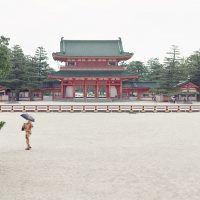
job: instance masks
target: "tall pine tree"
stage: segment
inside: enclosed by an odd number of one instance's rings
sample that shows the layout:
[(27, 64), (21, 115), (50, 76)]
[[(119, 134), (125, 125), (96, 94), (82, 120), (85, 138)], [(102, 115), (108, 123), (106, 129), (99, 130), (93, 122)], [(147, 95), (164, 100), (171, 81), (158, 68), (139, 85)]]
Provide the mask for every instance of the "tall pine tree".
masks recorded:
[(16, 90), (16, 99), (18, 102), (19, 98), (19, 90), (25, 88), (26, 88), (26, 82), (25, 65), (25, 57), (22, 48), (18, 45), (16, 45), (12, 48), (11, 53), (11, 67), (8, 75), (7, 76), (7, 81), (5, 82), (8, 82), (10, 86), (14, 87)]
[(47, 77), (48, 72), (49, 68), (49, 64), (47, 63), (48, 57), (47, 58), (47, 53), (43, 47), (38, 47), (36, 50), (34, 58), (35, 64), (34, 62), (37, 78), (38, 83), (40, 83), (41, 84), (43, 80), (45, 80)]
[(191, 80), (192, 81), (198, 85), (199, 87), (200, 85), (200, 49), (199, 51), (195, 51), (193, 54), (188, 57), (187, 62), (188, 71), (189, 77)]
[(25, 81), (25, 57), (22, 48), (18, 45), (16, 45), (12, 48), (11, 53), (11, 69), (9, 74), (9, 78), (12, 80), (16, 80), (19, 83), (21, 83), (17, 86), (23, 86)]
[(9, 41), (10, 39), (3, 36), (1, 36), (0, 39), (0, 78), (4, 78), (4, 77), (8, 72), (10, 68), (10, 51), (8, 47), (9, 43)]
[(177, 91), (175, 87), (179, 82), (181, 80), (180, 67), (180, 60), (181, 60), (180, 56), (180, 52), (178, 46), (174, 45), (172, 45), (171, 50), (170, 52), (167, 52), (167, 57), (165, 57), (164, 66), (163, 72), (160, 80), (159, 87), (164, 95), (165, 94), (171, 95), (176, 94)]

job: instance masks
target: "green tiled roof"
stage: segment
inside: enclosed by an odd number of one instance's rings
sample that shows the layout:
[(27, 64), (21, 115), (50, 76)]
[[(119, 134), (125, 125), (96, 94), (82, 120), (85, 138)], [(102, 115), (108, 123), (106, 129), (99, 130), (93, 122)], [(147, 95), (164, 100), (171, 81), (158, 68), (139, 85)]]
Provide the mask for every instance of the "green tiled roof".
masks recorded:
[(143, 81), (145, 82), (132, 82), (132, 87), (137, 88), (154, 88), (158, 87), (157, 83), (155, 82), (147, 82)]
[(120, 37), (119, 40), (65, 40), (61, 39), (60, 44), (60, 52), (54, 53), (53, 54), (53, 55), (64, 56), (81, 56), (85, 57), (100, 56), (129, 56), (133, 54), (126, 52), (124, 52), (121, 39)]
[(53, 73), (49, 76), (56, 76), (73, 77), (97, 77), (114, 76), (131, 76), (128, 72), (122, 71), (58, 71)]
[(126, 81), (125, 83), (124, 81), (124, 85), (125, 87), (136, 88), (157, 88), (158, 86), (156, 82), (150, 81)]
[(177, 84), (173, 86), (175, 87), (179, 87), (186, 84), (190, 82), (191, 81), (185, 80), (187, 81), (181, 81)]

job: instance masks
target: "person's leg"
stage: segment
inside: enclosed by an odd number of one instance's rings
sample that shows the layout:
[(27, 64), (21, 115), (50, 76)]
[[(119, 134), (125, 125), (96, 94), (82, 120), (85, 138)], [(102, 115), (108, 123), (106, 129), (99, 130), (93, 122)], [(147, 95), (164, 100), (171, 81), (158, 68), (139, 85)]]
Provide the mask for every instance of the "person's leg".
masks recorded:
[(30, 138), (30, 134), (28, 133), (26, 133), (26, 142), (27, 146), (26, 150), (29, 150), (31, 148), (29, 138)]

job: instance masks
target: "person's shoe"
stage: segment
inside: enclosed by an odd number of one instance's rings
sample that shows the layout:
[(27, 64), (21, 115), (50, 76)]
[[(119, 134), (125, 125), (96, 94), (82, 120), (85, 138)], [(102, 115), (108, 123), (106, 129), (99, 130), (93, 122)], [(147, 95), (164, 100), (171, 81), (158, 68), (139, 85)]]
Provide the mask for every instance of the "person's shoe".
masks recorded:
[(30, 148), (28, 147), (24, 150), (30, 150)]
[(33, 147), (29, 146), (29, 150), (30, 149)]

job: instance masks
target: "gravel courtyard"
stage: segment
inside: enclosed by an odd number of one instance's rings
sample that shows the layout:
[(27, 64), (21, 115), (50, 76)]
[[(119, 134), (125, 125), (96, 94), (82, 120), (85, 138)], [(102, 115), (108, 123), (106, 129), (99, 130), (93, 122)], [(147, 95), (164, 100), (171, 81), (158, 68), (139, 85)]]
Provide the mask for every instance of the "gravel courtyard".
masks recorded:
[(117, 113), (33, 113), (32, 115), (36, 120), (31, 138), (32, 151), (25, 151), (25, 145), (24, 132), (20, 131), (21, 126), (24, 121), (20, 116), (20, 113), (0, 113), (0, 121), (6, 121), (6, 124), (0, 132), (0, 199), (3, 200), (189, 200), (200, 200), (200, 113), (151, 113), (139, 114)]

